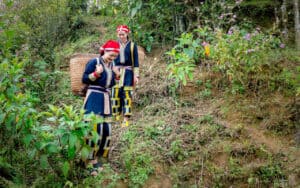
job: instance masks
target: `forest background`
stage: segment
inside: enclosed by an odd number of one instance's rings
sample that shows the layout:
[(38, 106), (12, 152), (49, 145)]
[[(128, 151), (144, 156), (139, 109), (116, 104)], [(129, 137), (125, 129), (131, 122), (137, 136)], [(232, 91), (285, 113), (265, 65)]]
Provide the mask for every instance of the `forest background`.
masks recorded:
[[(41, 0), (1, 0), (0, 5), (0, 81), (0, 187), (149, 187), (295, 187), (300, 185), (300, 162), (299, 158), (300, 130), (299, 112), (300, 74), (300, 35), (299, 0), (197, 0), (139, 0), (135, 1), (121, 0), (108, 1), (64, 0), (49, 1)], [(141, 56), (141, 84), (136, 88), (134, 106), (134, 124), (126, 129), (115, 126), (111, 155), (103, 173), (96, 177), (89, 177), (78, 161), (82, 158), (86, 158), (90, 148), (84, 144), (83, 137), (90, 131), (91, 125), (83, 121), (82, 98), (73, 94), (70, 88), (69, 61), (74, 53), (96, 53), (103, 42), (111, 38), (116, 38), (115, 27), (121, 24), (128, 24), (132, 31), (131, 36), (145, 56)], [(100, 120), (93, 116), (93, 123)]]

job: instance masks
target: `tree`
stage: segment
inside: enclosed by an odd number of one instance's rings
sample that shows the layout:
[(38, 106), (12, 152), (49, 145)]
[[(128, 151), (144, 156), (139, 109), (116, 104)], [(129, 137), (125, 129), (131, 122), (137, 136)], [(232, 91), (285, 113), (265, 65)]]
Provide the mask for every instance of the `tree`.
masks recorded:
[(300, 27), (299, 12), (299, 5), (298, 0), (294, 0), (294, 11), (295, 27), (295, 39), (296, 47), (299, 51), (300, 49)]
[(281, 8), (282, 15), (283, 31), (283, 36), (286, 41), (288, 37), (288, 27), (287, 29), (288, 25), (287, 27), (288, 21), (287, 8), (287, 4), (286, 0), (283, 0)]

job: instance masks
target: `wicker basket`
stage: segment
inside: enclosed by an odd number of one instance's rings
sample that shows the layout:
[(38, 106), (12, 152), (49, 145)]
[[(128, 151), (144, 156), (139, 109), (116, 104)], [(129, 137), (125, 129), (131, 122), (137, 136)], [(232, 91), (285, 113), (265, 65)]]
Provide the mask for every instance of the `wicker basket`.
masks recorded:
[(85, 86), (86, 85), (82, 83), (82, 76), (86, 65), (89, 60), (94, 58), (99, 57), (99, 54), (74, 54), (70, 59), (70, 75), (71, 85), (71, 89), (74, 94), (82, 96), (82, 90)]

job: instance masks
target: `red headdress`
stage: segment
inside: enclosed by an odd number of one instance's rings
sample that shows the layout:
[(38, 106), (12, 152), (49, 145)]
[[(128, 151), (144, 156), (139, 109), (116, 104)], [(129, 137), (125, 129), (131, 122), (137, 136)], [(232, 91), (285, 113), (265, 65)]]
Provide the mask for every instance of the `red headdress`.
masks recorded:
[(120, 46), (119, 42), (112, 40), (107, 41), (104, 45), (101, 46), (99, 50), (101, 56), (102, 55), (104, 54), (104, 51), (112, 51), (118, 53), (120, 52)]
[(129, 27), (126, 25), (120, 25), (118, 26), (116, 31), (118, 32), (123, 31), (127, 33), (131, 32), (130, 31)]

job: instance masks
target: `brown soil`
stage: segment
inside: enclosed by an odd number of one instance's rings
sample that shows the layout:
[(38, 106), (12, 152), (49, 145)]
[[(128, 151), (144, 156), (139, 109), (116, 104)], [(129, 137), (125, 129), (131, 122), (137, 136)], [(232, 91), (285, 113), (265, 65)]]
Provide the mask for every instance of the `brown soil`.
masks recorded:
[[(133, 121), (136, 122), (144, 118), (150, 122), (158, 118), (163, 118), (163, 120), (168, 121), (168, 125), (175, 127), (182, 124), (188, 124), (206, 115), (212, 115), (215, 122), (229, 130), (235, 130), (240, 126), (242, 131), (240, 140), (247, 139), (257, 147), (264, 146), (273, 156), (281, 155), (284, 163), (283, 169), (288, 173), (289, 186), (300, 185), (300, 178), (299, 174), (295, 174), (294, 171), (299, 172), (300, 166), (300, 151), (292, 137), (287, 136), (283, 137), (272, 133), (264, 126), (257, 122), (244, 112), (237, 109), (229, 109), (229, 112), (223, 112), (221, 107), (229, 104), (221, 93), (213, 93), (213, 99), (201, 99), (197, 94), (201, 88), (191, 81), (185, 87), (180, 90), (180, 101), (191, 102), (193, 106), (181, 107), (176, 112), (176, 116), (172, 111), (176, 108), (172, 102), (162, 104), (165, 108), (169, 110), (168, 114), (161, 117), (145, 117), (145, 112), (148, 106), (140, 111), (135, 109)], [(163, 59), (163, 49), (156, 49), (153, 53), (145, 55), (140, 64), (141, 76), (140, 84), (136, 87), (135, 101), (138, 105), (145, 95), (150, 100), (149, 105), (153, 105), (160, 109), (159, 100), (168, 100), (168, 88), (171, 81), (167, 79), (166, 64)], [(160, 187), (172, 187), (172, 180), (169, 176), (168, 171), (159, 166), (155, 168), (155, 173), (147, 181), (144, 186), (153, 188)], [(221, 151), (213, 156), (215, 164), (221, 167), (226, 167), (228, 162), (229, 155)], [(196, 70), (199, 79), (212, 79), (219, 76), (205, 73), (203, 75), (200, 70)], [(248, 164), (254, 168), (263, 162), (259, 160), (253, 159), (253, 162)], [(164, 144), (168, 144), (176, 137), (171, 135), (166, 139)], [(174, 163), (171, 159), (170, 164)], [(145, 54), (143, 49), (141, 53)], [(233, 100), (232, 104), (236, 103)], [(244, 185), (242, 182), (240, 185)], [(207, 179), (207, 177), (202, 178)]]

